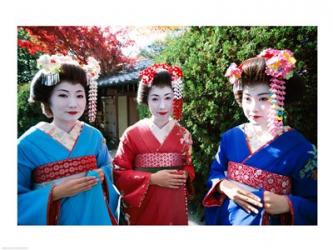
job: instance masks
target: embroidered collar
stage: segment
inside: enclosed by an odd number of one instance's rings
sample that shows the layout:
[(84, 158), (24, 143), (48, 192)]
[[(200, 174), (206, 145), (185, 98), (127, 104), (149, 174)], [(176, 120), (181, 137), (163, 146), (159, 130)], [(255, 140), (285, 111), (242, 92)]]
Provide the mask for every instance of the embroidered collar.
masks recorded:
[(83, 126), (83, 122), (77, 121), (75, 125), (72, 130), (68, 133), (57, 127), (53, 124), (52, 124), (45, 122), (41, 122), (37, 124), (37, 128), (44, 132), (50, 136), (70, 151), (72, 150), (81, 132), (81, 130)]
[[(247, 142), (251, 153), (255, 152), (264, 145), (270, 142), (276, 138), (279, 136), (277, 136), (273, 137), (270, 133), (259, 133), (256, 131), (255, 130), (252, 125), (248, 123), (244, 123), (240, 128), (242, 129), (246, 137)], [(283, 126), (283, 134), (291, 129), (289, 126)]]

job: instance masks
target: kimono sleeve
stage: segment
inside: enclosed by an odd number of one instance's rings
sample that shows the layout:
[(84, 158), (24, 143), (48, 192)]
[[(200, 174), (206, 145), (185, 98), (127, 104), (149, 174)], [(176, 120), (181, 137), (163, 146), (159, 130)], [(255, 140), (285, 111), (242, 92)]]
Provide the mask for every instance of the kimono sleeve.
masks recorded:
[(57, 215), (60, 209), (60, 201), (53, 201), (52, 192), (53, 186), (47, 186), (34, 190), (32, 188), (33, 185), (32, 180), (32, 172), (33, 166), (23, 146), (19, 144), (18, 147), (18, 225), (39, 225), (56, 224), (57, 219)]
[(313, 146), (312, 149), (310, 147), (305, 153), (301, 154), (306, 156), (305, 161), (303, 157), (300, 161), (304, 163), (294, 172), (293, 176), (293, 183), (292, 194), (288, 196), (289, 200), (289, 204), (291, 212), (293, 219), (293, 224), (300, 225), (307, 225), (305, 224), (313, 225), (317, 225), (317, 152), (315, 146)]
[(118, 190), (115, 186), (113, 182), (112, 168), (113, 168), (110, 154), (109, 153), (104, 137), (100, 134), (99, 139), (100, 137), (100, 143), (99, 148), (97, 154), (97, 167), (102, 169), (105, 177), (102, 187), (106, 197), (109, 208), (111, 212), (111, 217), (116, 221), (113, 221), (113, 224), (119, 222), (120, 211), (120, 194)]
[(191, 196), (194, 192), (193, 182), (195, 177), (195, 171), (193, 166), (192, 157), (192, 145), (193, 143), (192, 138), (190, 133), (185, 128), (185, 146), (184, 150), (185, 158), (185, 163), (183, 169), (185, 171), (188, 173), (188, 177), (186, 185), (189, 193)]
[(119, 189), (126, 206), (131, 207), (140, 207), (148, 190), (150, 182), (150, 173), (139, 171), (133, 170), (134, 162), (136, 155), (133, 143), (133, 138), (131, 138), (128, 131), (125, 132), (121, 139), (113, 162), (115, 166), (114, 173), (115, 183), (118, 188)]
[(227, 169), (227, 164), (228, 160), (227, 157), (226, 148), (227, 142), (226, 135), (222, 135), (220, 143), (218, 150), (212, 163), (210, 167), (210, 172), (208, 182), (207, 184), (210, 189), (203, 199), (203, 204), (205, 207), (220, 206), (223, 202), (226, 196), (218, 191), (218, 186), (222, 180), (226, 178), (225, 174), (224, 173)]

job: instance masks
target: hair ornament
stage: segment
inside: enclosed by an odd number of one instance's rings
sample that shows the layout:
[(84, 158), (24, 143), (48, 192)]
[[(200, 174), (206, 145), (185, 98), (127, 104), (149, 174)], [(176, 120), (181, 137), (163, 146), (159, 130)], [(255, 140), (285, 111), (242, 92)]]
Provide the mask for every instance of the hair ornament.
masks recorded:
[(171, 66), (167, 64), (153, 64), (153, 65), (145, 69), (140, 72), (139, 76), (141, 79), (139, 83), (139, 84), (143, 84), (149, 86), (147, 87), (151, 87), (153, 81), (156, 74), (162, 71), (167, 71), (171, 76), (171, 83), (174, 94), (173, 103), (173, 115), (174, 119), (179, 120), (181, 119), (182, 113), (183, 97), (182, 99), (183, 84), (182, 79), (183, 73), (180, 67), (176, 66), (177, 65)]
[[(262, 51), (257, 57), (261, 57), (265, 59), (266, 67), (265, 71), (266, 75), (271, 76), (270, 85), (271, 94), (270, 99), (272, 106), (271, 114), (269, 116), (269, 129), (273, 136), (279, 135), (283, 133), (283, 122), (285, 115), (284, 104), (285, 96), (286, 92), (285, 81), (289, 79), (293, 76), (296, 65), (296, 60), (293, 54), (290, 50), (279, 50), (270, 48)], [(232, 63), (227, 70), (225, 76), (229, 78), (229, 82), (233, 85), (234, 92), (236, 90), (241, 90), (241, 85), (242, 67)]]
[[(97, 107), (97, 84), (96, 80), (98, 79), (101, 69), (97, 60), (93, 57), (89, 57), (86, 65), (81, 65), (69, 55), (62, 55), (60, 54), (52, 55), (45, 54), (40, 56), (37, 60), (37, 66), (40, 71), (36, 75), (35, 77), (39, 77), (43, 72), (42, 84), (49, 86), (53, 86), (59, 83), (60, 79), (59, 73), (63, 64), (71, 64), (82, 67), (85, 71), (87, 76), (87, 82), (89, 87), (88, 100), (88, 112), (89, 122), (94, 122), (96, 117)], [(31, 91), (33, 88), (32, 83), (31, 85)], [(32, 96), (28, 99), (31, 100)], [(35, 82), (34, 80), (31, 82)], [(32, 91), (29, 92), (32, 93)]]

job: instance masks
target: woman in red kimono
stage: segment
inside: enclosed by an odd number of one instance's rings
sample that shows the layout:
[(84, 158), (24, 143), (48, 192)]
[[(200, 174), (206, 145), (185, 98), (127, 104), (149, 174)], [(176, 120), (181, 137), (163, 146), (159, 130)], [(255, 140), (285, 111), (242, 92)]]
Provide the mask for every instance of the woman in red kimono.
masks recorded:
[[(114, 173), (115, 183), (122, 195), (122, 204), (126, 222), (130, 225), (188, 225), (187, 200), (195, 174), (191, 158), (191, 148), (192, 142), (190, 133), (178, 123), (181, 115), (182, 103), (182, 98), (181, 94), (182, 86), (181, 78), (182, 72), (180, 68), (163, 64), (155, 64), (139, 73), (141, 78), (137, 95), (137, 102), (148, 105), (152, 117), (141, 120), (127, 129), (121, 138), (119, 146), (113, 162), (115, 166)], [(174, 119), (170, 117), (173, 112)]]

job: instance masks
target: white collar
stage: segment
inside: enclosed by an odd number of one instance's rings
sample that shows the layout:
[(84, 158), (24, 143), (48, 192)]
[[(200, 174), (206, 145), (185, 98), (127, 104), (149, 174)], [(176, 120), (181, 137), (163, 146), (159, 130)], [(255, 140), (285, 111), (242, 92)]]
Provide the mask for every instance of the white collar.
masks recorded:
[(153, 121), (151, 117), (149, 120), (148, 118), (148, 123), (151, 130), (156, 139), (161, 143), (159, 144), (163, 144), (165, 140), (173, 128), (175, 126), (176, 122), (174, 119), (170, 118), (168, 123), (161, 128), (159, 128)]

